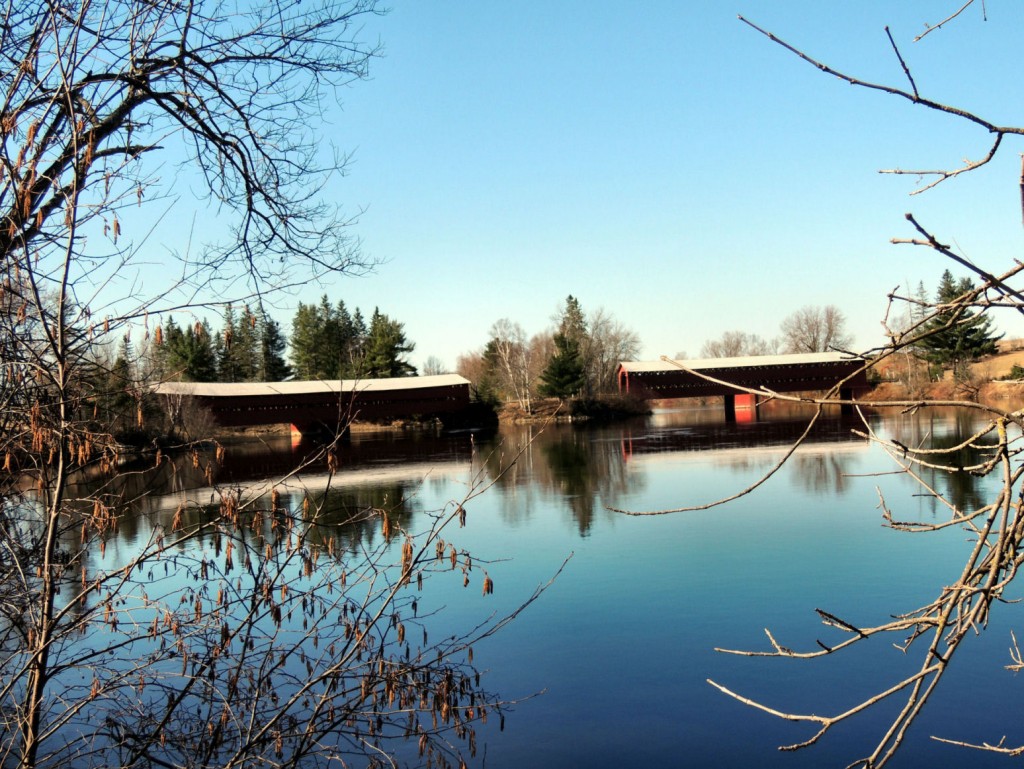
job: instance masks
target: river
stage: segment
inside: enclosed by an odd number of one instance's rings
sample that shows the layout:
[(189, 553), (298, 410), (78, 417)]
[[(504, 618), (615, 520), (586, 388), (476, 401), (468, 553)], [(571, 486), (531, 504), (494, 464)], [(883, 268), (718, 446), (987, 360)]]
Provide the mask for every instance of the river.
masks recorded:
[[(493, 614), (511, 611), (569, 561), (549, 589), (509, 626), (474, 649), (490, 688), (521, 701), (500, 731), (492, 724), (481, 733), (478, 760), (489, 769), (520, 767), (843, 767), (870, 751), (898, 703), (885, 703), (834, 729), (817, 745), (798, 752), (779, 752), (778, 746), (810, 738), (813, 726), (782, 721), (737, 702), (709, 686), (708, 679), (785, 711), (834, 714), (885, 688), (918, 665), (923, 647), (905, 654), (879, 638), (834, 656), (810, 661), (738, 657), (715, 652), (716, 647), (769, 650), (766, 627), (783, 646), (813, 651), (819, 638), (836, 638), (815, 613), (818, 607), (857, 625), (870, 626), (927, 602), (958, 576), (970, 544), (961, 529), (910, 535), (882, 526), (881, 497), (900, 520), (942, 521), (945, 510), (895, 467), (885, 452), (854, 432), (861, 423), (831, 415), (778, 472), (756, 491), (720, 507), (652, 516), (628, 516), (614, 510), (653, 511), (705, 504), (738, 492), (772, 469), (806, 423), (798, 414), (766, 411), (758, 423), (725, 424), (716, 410), (681, 409), (614, 426), (561, 425), (504, 427), (496, 434), (355, 433), (339, 454), (340, 469), (327, 494), (327, 509), (386, 508), (411, 531), (428, 524), (428, 514), (466, 496), (466, 524), (451, 537), (475, 555), (495, 584), (492, 596), (450, 579), (425, 590), (423, 605), (439, 612), (439, 627), (465, 628)], [(1003, 765), (1007, 759), (940, 744), (929, 736), (1021, 744), (1019, 681), (1005, 669), (1017, 608), (1002, 604), (985, 632), (968, 640), (892, 767)], [(324, 467), (313, 467), (282, 485), (277, 479), (313, 446), (276, 438), (229, 444), (215, 483), (248, 487), (275, 483), (287, 493), (322, 493), (327, 485)], [(103, 557), (115, 561), (148, 537), (153, 515), (165, 515), (184, 498), (210, 496), (200, 470), (139, 476), (140, 502), (137, 521), (125, 523)], [(953, 445), (974, 428), (974, 417), (949, 414), (870, 417), (877, 433), (911, 444)], [(960, 474), (928, 479), (958, 504), (970, 507), (990, 489), (990, 481)], [(377, 529), (367, 527), (352, 536), (374, 539)]]

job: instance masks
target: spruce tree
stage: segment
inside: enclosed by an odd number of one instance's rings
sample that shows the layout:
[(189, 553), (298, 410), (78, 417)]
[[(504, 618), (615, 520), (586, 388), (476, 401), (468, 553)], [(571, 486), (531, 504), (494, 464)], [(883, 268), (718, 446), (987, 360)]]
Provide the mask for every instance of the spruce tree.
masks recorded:
[(316, 306), (299, 304), (292, 323), (291, 345), (292, 350), (291, 357), (296, 377), (302, 380), (321, 378), (320, 372), (321, 356), (321, 337)]
[(261, 375), (262, 381), (283, 381), (293, 373), (284, 358), (284, 353), (286, 346), (285, 339), (279, 325), (275, 320), (264, 315), (260, 330), (260, 347)]
[(491, 339), (485, 347), (482, 356), (482, 370), (475, 389), (476, 397), (480, 402), (497, 406), (503, 401), (500, 390), (500, 363), (497, 350), (497, 340)]
[(238, 331), (238, 323), (232, 305), (228, 304), (224, 311), (223, 326), (220, 336), (222, 342), (219, 347), (217, 364), (218, 372), (218, 380), (222, 382), (236, 382), (241, 381), (241, 372), (234, 352), (234, 348)]
[(572, 294), (565, 299), (565, 305), (558, 317), (558, 326), (553, 338), (556, 350), (541, 376), (541, 384), (538, 389), (539, 393), (547, 397), (565, 398), (589, 392), (589, 378), (591, 341), (584, 312), (579, 302)]
[(261, 348), (258, 319), (246, 304), (238, 321), (232, 349), (232, 354), (237, 370), (238, 381), (246, 382), (251, 381), (257, 381), (261, 379)]
[(171, 315), (164, 326), (162, 342), (159, 353), (161, 376), (185, 381), (204, 382), (217, 381), (217, 359), (212, 347), (208, 325), (196, 323), (183, 329), (177, 325)]
[(386, 378), (416, 375), (416, 369), (403, 358), (408, 353), (413, 351), (415, 346), (406, 339), (403, 324), (390, 318), (375, 308), (367, 338), (364, 359), (364, 376), (372, 378)]
[(577, 395), (581, 392), (586, 382), (585, 368), (578, 341), (560, 332), (554, 335), (553, 340), (556, 350), (540, 377), (541, 381), (538, 391), (542, 396), (563, 399)]
[(946, 270), (942, 275), (936, 296), (936, 304), (939, 308), (933, 318), (925, 326), (924, 330), (928, 335), (922, 339), (919, 346), (922, 356), (931, 363), (942, 366), (951, 366), (957, 379), (966, 376), (969, 362), (986, 355), (994, 354), (997, 350), (996, 342), (1003, 336), (994, 334), (989, 316), (975, 313), (965, 306), (953, 304), (956, 299), (975, 288), (967, 276), (956, 281), (950, 271)]
[(364, 375), (364, 362), (368, 333), (368, 329), (362, 314), (357, 307), (352, 317), (350, 342), (347, 351), (346, 378), (357, 378)]

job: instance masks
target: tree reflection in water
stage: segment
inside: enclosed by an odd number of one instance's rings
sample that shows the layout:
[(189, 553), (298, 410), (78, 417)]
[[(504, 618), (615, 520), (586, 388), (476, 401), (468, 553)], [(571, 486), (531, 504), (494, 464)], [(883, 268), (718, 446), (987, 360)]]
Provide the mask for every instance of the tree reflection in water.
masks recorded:
[[(985, 504), (981, 489), (982, 477), (963, 469), (975, 466), (991, 457), (992, 452), (982, 444), (961, 445), (977, 431), (977, 416), (965, 409), (931, 409), (923, 413), (902, 421), (901, 428), (908, 437), (907, 446), (929, 446), (941, 459), (938, 463), (949, 469), (922, 467), (917, 471), (926, 483), (960, 511), (977, 509)], [(948, 509), (936, 496), (925, 496), (928, 512), (934, 516)]]

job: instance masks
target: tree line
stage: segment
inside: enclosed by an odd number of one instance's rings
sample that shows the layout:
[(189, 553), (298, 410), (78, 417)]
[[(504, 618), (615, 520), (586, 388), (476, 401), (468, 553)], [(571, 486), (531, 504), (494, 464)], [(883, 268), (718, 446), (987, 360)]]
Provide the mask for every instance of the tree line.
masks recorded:
[[(199, 382), (234, 382), (405, 377), (419, 373), (407, 358), (416, 348), (406, 335), (404, 324), (375, 308), (368, 322), (359, 308), (350, 310), (343, 300), (332, 302), (325, 293), (317, 303), (299, 304), (292, 320), (290, 336), (263, 311), (227, 304), (217, 330), (206, 320), (180, 326), (171, 315), (155, 332), (155, 343), (136, 356), (127, 336), (110, 370), (128, 380), (176, 379)], [(455, 371), (471, 381), (477, 399), (494, 404), (513, 402), (529, 413), (536, 398), (594, 398), (618, 391), (615, 373), (619, 361), (638, 358), (642, 346), (638, 335), (602, 308), (586, 313), (577, 298), (570, 294), (554, 314), (551, 327), (530, 336), (520, 323), (504, 317), (491, 324), (484, 347), (459, 355)], [(969, 278), (956, 279), (948, 270), (943, 273), (933, 301), (920, 283), (908, 312), (895, 323), (902, 331), (916, 327), (929, 333), (905, 353), (931, 368), (931, 379), (951, 367), (959, 380), (966, 376), (970, 362), (996, 351), (997, 337), (988, 318), (960, 307), (924, 320), (929, 307), (947, 305), (974, 288)], [(703, 344), (701, 358), (733, 357), (848, 350), (853, 343), (843, 311), (831, 305), (801, 307), (782, 320), (778, 336), (767, 339), (751, 331), (731, 330)], [(425, 375), (445, 373), (445, 365), (432, 355), (424, 368)]]
[(573, 397), (591, 398), (618, 391), (615, 374), (619, 361), (638, 358), (641, 347), (640, 337), (602, 308), (586, 313), (576, 297), (569, 295), (554, 317), (552, 327), (530, 336), (518, 322), (503, 318), (493, 323), (488, 333), (488, 340), (483, 347), (459, 356), (456, 367), (457, 372), (471, 381), (480, 400), (493, 403), (513, 402), (529, 413), (536, 397), (568, 398)]
[[(383, 378), (413, 376), (418, 373), (407, 357), (416, 348), (406, 335), (404, 324), (375, 308), (368, 322), (359, 308), (350, 311), (343, 300), (333, 302), (324, 294), (318, 303), (299, 304), (292, 320), (290, 337), (267, 313), (243, 305), (240, 310), (229, 304), (225, 309), (218, 329), (205, 320), (181, 326), (171, 315), (159, 326), (143, 352), (136, 353), (129, 338), (124, 338), (112, 369), (131, 380), (174, 379), (198, 382), (238, 382), (325, 379)], [(493, 403), (514, 401), (529, 411), (534, 397), (594, 397), (616, 391), (615, 372), (619, 361), (638, 357), (641, 345), (638, 335), (601, 308), (586, 314), (578, 300), (570, 294), (555, 315), (552, 327), (530, 337), (520, 324), (504, 317), (491, 325), (484, 347), (460, 356), (455, 370), (470, 380), (479, 399)], [(444, 374), (445, 365), (432, 355), (424, 366), (424, 374)]]
[[(375, 308), (368, 323), (359, 309), (350, 312), (342, 299), (333, 305), (325, 294), (317, 304), (299, 304), (293, 319), (290, 340), (279, 323), (260, 310), (254, 311), (246, 304), (239, 312), (230, 304), (225, 308), (220, 328), (215, 330), (206, 320), (180, 327), (171, 315), (157, 330), (150, 352), (144, 356), (133, 355), (129, 339), (123, 342), (115, 368), (148, 362), (152, 378), (205, 382), (281, 381), (293, 377), (304, 380), (323, 379), (385, 378), (416, 375), (416, 369), (406, 358), (415, 348), (406, 336), (403, 324)], [(290, 361), (285, 356), (290, 345)]]

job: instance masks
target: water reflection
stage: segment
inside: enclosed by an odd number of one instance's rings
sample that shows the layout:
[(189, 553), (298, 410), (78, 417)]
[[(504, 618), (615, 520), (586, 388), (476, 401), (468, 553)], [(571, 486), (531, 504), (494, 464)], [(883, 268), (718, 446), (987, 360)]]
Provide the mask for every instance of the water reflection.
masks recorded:
[[(942, 469), (923, 467), (914, 468), (928, 485), (959, 510), (973, 510), (986, 504), (981, 497), (985, 477), (964, 468), (971, 468), (991, 458), (992, 452), (984, 446), (995, 443), (994, 436), (990, 435), (968, 445), (962, 445), (984, 427), (976, 414), (968, 410), (944, 409), (931, 409), (924, 413), (891, 420), (889, 431), (908, 447), (926, 447), (939, 452), (922, 456), (924, 460), (949, 468), (956, 468), (952, 472)], [(947, 510), (935, 496), (927, 496), (927, 511), (934, 515)]]
[[(493, 485), (500, 492), (502, 517), (510, 524), (524, 524), (553, 499), (568, 514), (579, 536), (588, 536), (601, 512), (625, 498), (643, 496), (648, 475), (630, 468), (644, 456), (714, 451), (715, 466), (746, 475), (764, 472), (779, 460), (781, 451), (804, 432), (809, 414), (791, 409), (764, 409), (759, 423), (727, 423), (716, 408), (658, 412), (650, 419), (597, 428), (582, 425), (510, 426), (495, 434), (381, 433), (358, 434), (335, 448), (339, 472), (330, 477), (322, 445), (310, 441), (293, 444), (286, 435), (227, 444), (220, 456), (211, 450), (165, 459), (156, 467), (134, 467), (105, 482), (104, 494), (125, 504), (133, 512), (122, 520), (121, 536), (134, 542), (151, 536), (154, 526), (168, 526), (176, 510), (186, 502), (193, 503), (187, 514), (196, 518), (214, 513), (221, 497), (214, 489), (255, 486), (249, 493), (267, 493), (275, 486), (290, 510), (311, 504), (325, 525), (345, 528), (348, 549), (373, 545), (377, 529), (359, 513), (369, 509), (384, 509), (402, 527), (423, 509), (416, 497), (433, 483), (442, 488), (453, 475), (464, 479), (468, 489), (475, 481)], [(813, 450), (821, 444), (862, 448), (867, 444), (853, 432), (861, 422), (836, 416), (824, 417), (806, 439), (806, 449), (791, 458), (797, 480), (806, 490), (816, 493), (846, 493), (850, 459), (846, 452)], [(972, 477), (961, 473), (958, 499), (967, 500)], [(960, 432), (942, 437), (955, 444)]]
[(850, 455), (838, 452), (799, 452), (790, 459), (795, 471), (795, 477), (803, 488), (810, 492), (820, 495), (828, 494), (843, 495), (850, 489), (849, 479), (851, 460)]
[[(498, 589), (485, 610), (522, 599), (575, 549), (577, 556), (549, 594), (489, 642), (496, 688), (516, 695), (548, 688), (550, 692), (517, 711), (507, 732), (492, 734), (486, 766), (652, 766), (804, 767), (849, 764), (849, 741), (813, 753), (777, 754), (780, 730), (709, 691), (705, 678), (726, 678), (795, 699), (821, 696), (822, 680), (793, 667), (748, 666), (712, 654), (714, 645), (757, 646), (767, 624), (785, 640), (814, 639), (812, 608), (819, 605), (866, 622), (918, 604), (942, 584), (963, 543), (958, 531), (932, 539), (900, 536), (880, 526), (876, 485), (905, 500), (907, 476), (873, 476), (893, 470), (887, 457), (853, 432), (861, 423), (833, 416), (825, 419), (770, 485), (733, 505), (691, 515), (628, 520), (605, 510), (608, 505), (649, 509), (694, 501), (684, 496), (734, 492), (775, 464), (806, 425), (806, 413), (768, 408), (756, 424), (726, 424), (717, 409), (658, 412), (652, 419), (599, 428), (576, 425), (514, 426), (492, 436), (391, 433), (356, 435), (338, 450), (339, 472), (330, 477), (318, 446), (276, 438), (230, 444), (221, 459), (211, 452), (165, 459), (159, 467), (139, 466), (103, 483), (103, 493), (133, 506), (106, 552), (112, 562), (172, 522), (183, 499), (200, 501), (189, 522), (217, 513), (217, 490), (245, 486), (251, 494), (279, 493), (279, 506), (291, 511), (319, 510), (320, 527), (310, 537), (333, 537), (342, 553), (360, 554), (384, 547), (379, 521), (360, 513), (383, 508), (397, 525), (420, 531), (440, 500), (457, 499), (479, 479), (494, 488), (473, 502), (469, 523), (459, 539), (477, 537), (489, 548)], [(924, 415), (871, 420), (876, 430), (910, 445), (956, 446), (976, 431), (972, 416)], [(892, 673), (906, 658), (899, 654), (867, 669), (841, 660), (827, 679), (838, 698)], [(981, 480), (965, 472), (928, 479), (957, 504), (967, 508), (981, 500)], [(438, 586), (448, 613), (436, 617), (438, 637), (447, 633), (453, 612), (480, 612), (480, 590)], [(955, 460), (966, 467), (984, 456), (983, 449), (965, 449)], [(973, 695), (958, 690), (946, 701), (948, 713), (962, 717), (956, 704)], [(297, 462), (308, 460), (298, 476), (281, 481)], [(923, 737), (917, 755), (930, 757)], [(216, 551), (216, 543), (207, 539), (198, 546)]]

